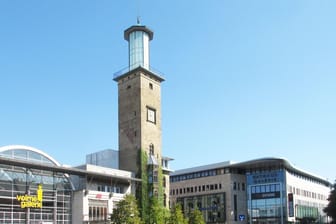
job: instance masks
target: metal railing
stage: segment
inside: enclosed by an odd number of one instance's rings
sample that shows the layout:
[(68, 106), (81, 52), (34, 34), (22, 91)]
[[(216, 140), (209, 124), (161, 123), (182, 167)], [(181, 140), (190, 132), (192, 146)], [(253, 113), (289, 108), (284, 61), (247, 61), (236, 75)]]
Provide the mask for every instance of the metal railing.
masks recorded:
[(142, 67), (144, 66), (139, 65), (138, 67), (129, 66), (125, 67), (118, 71), (113, 74), (113, 79), (115, 79), (130, 71), (140, 67), (153, 73), (162, 78), (164, 78), (165, 75), (163, 73), (156, 69), (151, 66), (150, 65), (149, 69)]

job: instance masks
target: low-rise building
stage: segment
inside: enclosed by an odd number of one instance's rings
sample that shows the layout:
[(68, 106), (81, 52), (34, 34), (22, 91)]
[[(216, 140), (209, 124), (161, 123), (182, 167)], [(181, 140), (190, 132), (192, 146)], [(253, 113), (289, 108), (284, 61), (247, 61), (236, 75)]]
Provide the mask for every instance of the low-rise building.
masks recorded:
[(246, 177), (243, 169), (231, 167), (232, 163), (230, 162), (222, 162), (224, 163), (219, 163), (202, 166), (186, 169), (176, 171), (171, 174), (170, 181), (171, 188), (170, 193), (170, 199), (172, 204), (177, 203), (181, 204), (185, 214), (194, 209), (198, 209), (202, 211), (206, 223), (233, 223), (238, 222), (238, 218), (241, 216), (247, 217), (247, 210)]
[(125, 194), (131, 194), (137, 182), (141, 182), (141, 180), (134, 178), (131, 172), (124, 171), (87, 164), (76, 168), (63, 166), (54, 159), (42, 151), (32, 147), (20, 145), (12, 145), (8, 146), (0, 147), (0, 222), (8, 224), (23, 224), (28, 223), (32, 224), (49, 223), (104, 223), (108, 220), (111, 213), (117, 202), (123, 198)]
[(322, 178), (297, 168), (284, 159), (280, 158), (263, 158), (250, 161), (235, 163), (226, 162), (213, 164), (176, 171), (170, 176), (171, 188), (170, 195), (172, 203), (181, 203), (185, 213), (197, 208), (202, 211), (206, 223), (277, 223), (300, 223), (304, 220), (315, 221), (321, 223), (328, 223), (328, 218), (322, 209), (328, 205), (327, 199), (330, 192), (331, 184), (330, 182)]
[(77, 175), (71, 175), (71, 180), (74, 187), (73, 198), (73, 223), (105, 223), (105, 221), (109, 220), (112, 213), (118, 202), (123, 199), (126, 194), (134, 194), (135, 182), (140, 182), (140, 180), (132, 177), (133, 176), (131, 172), (108, 168), (89, 164), (86, 164), (75, 168), (82, 170), (86, 173), (85, 177)]

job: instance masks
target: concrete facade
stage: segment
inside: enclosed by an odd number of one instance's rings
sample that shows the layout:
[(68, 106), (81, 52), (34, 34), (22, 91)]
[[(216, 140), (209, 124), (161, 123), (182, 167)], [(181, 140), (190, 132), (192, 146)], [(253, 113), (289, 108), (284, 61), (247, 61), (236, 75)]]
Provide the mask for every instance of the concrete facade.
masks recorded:
[[(73, 223), (105, 223), (110, 217), (114, 208), (116, 208), (117, 203), (124, 198), (125, 195), (133, 193), (134, 195), (135, 185), (132, 181), (132, 173), (130, 172), (87, 164), (77, 167), (77, 168), (94, 173), (99, 175), (91, 176), (84, 178), (80, 178), (77, 176), (72, 176), (72, 182), (76, 189), (73, 195), (73, 201), (72, 208)], [(99, 176), (100, 173), (103, 176)]]
[[(171, 174), (170, 178), (171, 186), (170, 196), (172, 204), (181, 202), (185, 215), (191, 210), (197, 208), (201, 210), (207, 224), (214, 223), (226, 223), (230, 224), (247, 223), (253, 224), (258, 223), (272, 223), (276, 224), (293, 223), (300, 223), (307, 221), (321, 223), (327, 223), (332, 220), (323, 212), (323, 208), (327, 206), (328, 202), (327, 200), (332, 186), (330, 182), (322, 178), (297, 168), (284, 159), (278, 158), (264, 158), (238, 163), (230, 163), (226, 162), (191, 168), (177, 171)], [(211, 204), (217, 198), (223, 197), (220, 195), (224, 195), (225, 200), (219, 204)], [(220, 213), (224, 210), (224, 214)]]
[[(197, 167), (183, 170), (179, 170), (173, 173), (170, 178), (171, 185), (170, 196), (171, 204), (181, 203), (185, 214), (187, 214), (191, 210), (197, 208), (202, 211), (204, 218), (207, 223), (246, 223), (246, 220), (238, 220), (240, 215), (247, 217), (246, 179), (244, 173), (241, 173), (239, 169), (234, 168), (230, 168), (230, 162), (225, 162), (223, 163), (213, 164), (205, 166)], [(219, 203), (216, 201), (219, 195), (223, 195), (223, 201)], [(210, 200), (204, 200), (204, 198), (209, 198)]]
[(286, 175), (286, 185), (287, 195), (292, 194), (293, 196), (293, 216), (289, 216), (288, 219), (289, 222), (296, 222), (303, 218), (306, 214), (308, 208), (314, 208), (314, 212), (318, 212), (318, 221), (322, 223), (328, 223), (329, 219), (323, 212), (323, 208), (327, 207), (328, 203), (327, 199), (330, 193), (330, 188), (327, 183), (322, 182), (317, 179), (313, 178), (305, 177), (292, 172), (287, 171), (285, 175)]

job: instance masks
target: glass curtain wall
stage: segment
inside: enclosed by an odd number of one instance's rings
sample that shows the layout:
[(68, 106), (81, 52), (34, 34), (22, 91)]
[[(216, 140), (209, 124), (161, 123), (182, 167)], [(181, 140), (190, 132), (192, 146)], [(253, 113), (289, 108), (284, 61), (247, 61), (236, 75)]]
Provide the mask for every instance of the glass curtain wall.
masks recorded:
[(143, 68), (149, 69), (149, 38), (147, 33), (143, 31), (135, 31), (130, 34), (129, 45), (129, 53), (130, 51), (129, 60), (129, 66), (130, 70), (131, 70), (140, 66), (145, 67)]
[(225, 193), (221, 193), (219, 194), (199, 195), (191, 197), (178, 198), (176, 203), (180, 203), (184, 212), (184, 214), (189, 214), (192, 210), (197, 209), (198, 209), (202, 212), (204, 219), (207, 223), (225, 223), (226, 221), (226, 210), (225, 197)]
[[(21, 167), (0, 165), (0, 223), (6, 223), (21, 224), (28, 223), (32, 224), (44, 222), (57, 223), (71, 223), (71, 186), (67, 179), (62, 174), (32, 169), (26, 169)], [(40, 194), (42, 199), (38, 201), (38, 195)]]
[[(62, 173), (55, 172), (37, 169), (33, 169), (17, 166), (0, 164), (0, 223), (13, 224), (29, 224), (52, 223), (56, 224), (60, 223), (64, 224), (71, 223), (71, 214), (72, 186), (67, 177)], [(7, 150), (9, 151), (0, 152), (0, 156), (5, 157), (31, 161), (35, 163), (39, 163), (57, 166), (46, 157), (36, 152), (21, 150)]]
[(284, 223), (284, 220), (286, 220), (286, 197), (284, 184), (283, 179), (283, 172), (276, 172), (266, 172), (250, 174), (247, 176), (248, 184), (248, 201), (249, 223), (252, 224), (256, 223), (261, 224), (275, 224)]

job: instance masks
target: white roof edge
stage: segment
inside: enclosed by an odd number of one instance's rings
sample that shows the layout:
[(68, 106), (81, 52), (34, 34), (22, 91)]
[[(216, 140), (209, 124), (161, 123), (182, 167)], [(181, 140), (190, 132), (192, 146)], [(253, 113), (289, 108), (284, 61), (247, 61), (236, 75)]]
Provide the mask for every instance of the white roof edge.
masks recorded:
[(6, 151), (8, 150), (12, 150), (21, 149), (30, 151), (35, 152), (47, 158), (55, 164), (55, 165), (60, 166), (62, 165), (49, 155), (44, 152), (43, 151), (33, 147), (24, 145), (8, 145), (6, 146), (0, 147), (0, 152)]
[(233, 167), (238, 167), (243, 166), (248, 163), (258, 162), (270, 160), (278, 160), (283, 162), (286, 167), (293, 170), (314, 178), (319, 179), (322, 181), (329, 182), (327, 183), (331, 184), (329, 180), (320, 176), (304, 170), (299, 168), (298, 168), (290, 162), (287, 158), (279, 157), (264, 157), (262, 158), (254, 159), (236, 163), (237, 162), (228, 161), (224, 162), (216, 163), (200, 166), (183, 169), (177, 170), (170, 175), (172, 176), (184, 174), (196, 172), (200, 171), (213, 169), (227, 167), (231, 167), (233, 164)]
[(245, 162), (240, 162), (235, 165), (239, 166), (240, 164), (256, 162), (265, 160), (282, 160), (284, 164), (288, 168), (306, 175), (311, 177), (325, 181), (330, 183), (330, 181), (326, 178), (324, 178), (320, 176), (307, 171), (297, 167), (297, 166), (290, 162), (287, 158), (283, 157), (265, 157), (261, 158), (255, 159), (244, 161)]
[(199, 172), (197, 171), (209, 170), (224, 167), (228, 167), (233, 164), (235, 164), (235, 162), (229, 161), (225, 161), (223, 162), (215, 163), (211, 164), (198, 166), (184, 169), (177, 170), (172, 173), (171, 176), (184, 174), (188, 173)]

